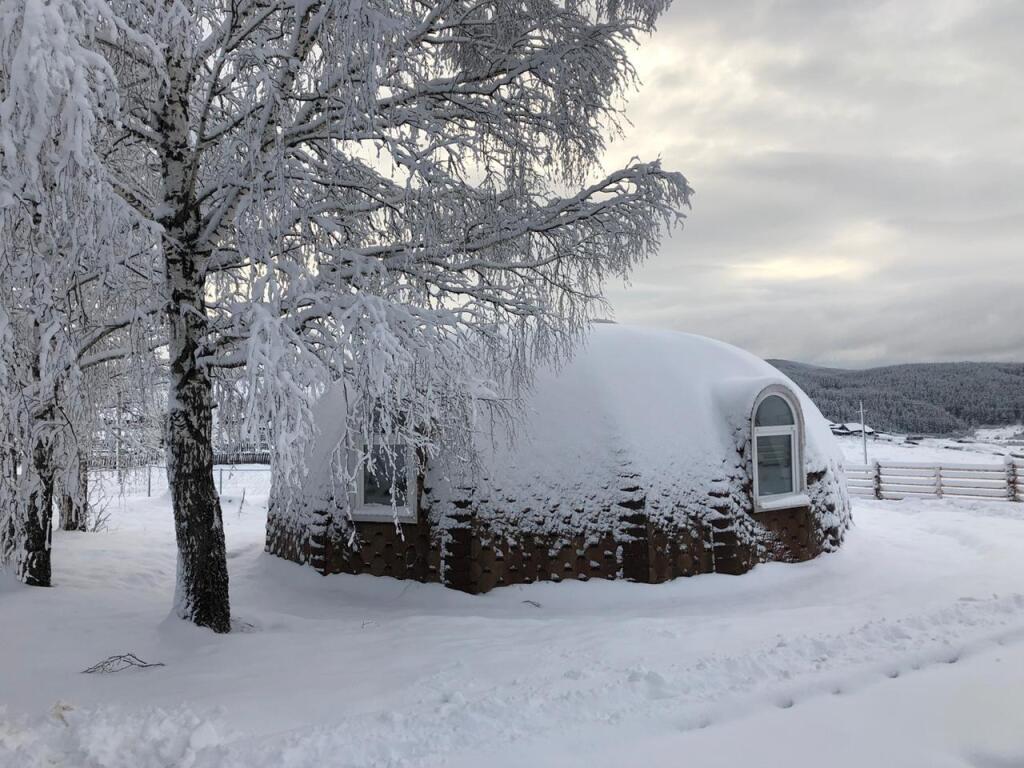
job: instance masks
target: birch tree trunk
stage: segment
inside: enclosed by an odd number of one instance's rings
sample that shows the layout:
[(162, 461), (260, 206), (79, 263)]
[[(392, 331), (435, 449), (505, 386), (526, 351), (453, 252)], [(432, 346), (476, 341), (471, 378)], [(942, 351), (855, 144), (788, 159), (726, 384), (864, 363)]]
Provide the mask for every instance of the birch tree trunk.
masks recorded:
[(23, 551), (18, 560), (18, 577), (25, 585), (51, 587), (51, 536), (54, 477), (52, 454), (45, 429), (37, 427), (34, 440), (31, 471), (37, 476), (32, 480), (34, 487), (29, 495), (24, 524)]
[(199, 353), (208, 325), (204, 292), (204, 258), (195, 247), (200, 224), (199, 207), (191, 187), (188, 109), (189, 75), (184, 56), (169, 59), (169, 77), (161, 112), (157, 117), (160, 130), (164, 195), (163, 254), (165, 259), (170, 363), (167, 433), (168, 477), (171, 490), (178, 551), (178, 573), (174, 608), (179, 617), (222, 633), (231, 630), (225, 543), (221, 510), (213, 475), (212, 424), (212, 385), (207, 369), (199, 364)]
[(61, 495), (59, 524), (62, 531), (86, 531), (88, 518), (88, 465), (85, 457), (79, 453), (78, 460), (78, 497), (66, 492)]
[[(18, 578), (28, 586), (51, 586), (51, 555), (50, 551), (53, 497), (53, 479), (52, 452), (47, 424), (53, 414), (48, 410), (37, 415), (33, 411), (31, 468), (26, 468), (29, 473), (30, 490), (25, 511), (24, 524), (23, 551), (19, 560)], [(33, 326), (32, 338), (34, 351), (32, 369), (33, 382), (37, 389), (41, 386), (41, 335), (38, 321)]]
[(180, 617), (219, 632), (230, 631), (230, 615), (225, 544), (221, 511), (213, 476), (211, 383), (208, 374), (196, 365), (196, 318), (183, 306), (199, 296), (178, 293), (170, 305), (171, 349), (171, 375), (167, 437), (169, 485), (171, 489), (178, 551), (178, 574), (174, 608)]
[[(48, 409), (41, 412), (32, 411), (30, 432), (32, 449), (29, 467), (22, 467), (29, 490), (25, 503), (22, 533), (22, 551), (18, 557), (17, 576), (25, 585), (49, 587), (51, 583), (51, 555), (50, 551), (54, 479), (51, 439), (48, 423), (52, 417), (52, 411)], [(38, 393), (42, 385), (41, 364), (42, 335), (39, 322), (35, 321), (32, 328), (33, 358), (31, 368), (32, 381), (35, 389)]]

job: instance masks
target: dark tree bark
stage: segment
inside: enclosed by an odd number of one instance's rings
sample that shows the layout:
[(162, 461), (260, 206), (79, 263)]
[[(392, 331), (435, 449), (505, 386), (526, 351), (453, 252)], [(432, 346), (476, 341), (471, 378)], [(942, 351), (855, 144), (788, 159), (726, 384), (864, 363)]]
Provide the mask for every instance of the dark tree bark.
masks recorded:
[(179, 334), (190, 321), (179, 316), (179, 328), (172, 335), (172, 367), (168, 424), (168, 474), (172, 497), (179, 559), (175, 608), (180, 617), (222, 633), (230, 631), (230, 614), (225, 543), (221, 510), (213, 476), (211, 385), (208, 375), (196, 365), (194, 340), (186, 333), (183, 339)]
[[(17, 559), (16, 575), (25, 585), (51, 587), (51, 533), (54, 483), (54, 470), (52, 464), (52, 447), (47, 426), (52, 416), (51, 410), (33, 415), (31, 466), (23, 466), (22, 471), (30, 485), (22, 527), (22, 550)], [(37, 389), (41, 384), (41, 343), (40, 326), (37, 320), (33, 325), (35, 357), (32, 363), (32, 376)]]
[(212, 422), (212, 387), (207, 369), (200, 364), (200, 354), (207, 330), (205, 299), (205, 255), (198, 253), (195, 246), (200, 228), (199, 204), (195, 199), (189, 164), (190, 153), (188, 106), (190, 71), (183, 56), (171, 52), (168, 57), (169, 78), (164, 88), (161, 111), (157, 116), (162, 172), (164, 205), (167, 213), (162, 219), (169, 336), (170, 374), (167, 430), (168, 468), (179, 557), (175, 609), (180, 617), (219, 632), (231, 631), (227, 564), (221, 509), (213, 475)]
[(175, 607), (180, 617), (222, 633), (231, 630), (226, 555), (221, 509), (213, 475), (212, 416), (212, 388), (208, 372), (198, 364), (199, 340), (203, 338), (206, 323), (203, 311), (202, 287), (196, 281), (196, 257), (185, 249), (169, 243), (165, 247), (171, 300), (168, 306), (171, 367), (167, 429), (168, 477), (172, 496), (179, 561), (179, 568)]
[(17, 576), (25, 585), (51, 587), (51, 536), (54, 478), (52, 463), (52, 450), (44, 430), (39, 430), (34, 443), (31, 469), (36, 475), (36, 486), (29, 495), (24, 523), (23, 540), (23, 550), (18, 559)]

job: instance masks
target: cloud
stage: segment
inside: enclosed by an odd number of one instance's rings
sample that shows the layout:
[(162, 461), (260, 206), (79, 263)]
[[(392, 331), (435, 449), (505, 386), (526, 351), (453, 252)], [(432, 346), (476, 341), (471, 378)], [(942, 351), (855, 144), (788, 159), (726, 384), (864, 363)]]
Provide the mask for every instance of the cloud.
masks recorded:
[(833, 364), (858, 365), (917, 360), (1024, 360), (1024, 99), (1018, 98), (1024, 51), (1016, 36), (1024, 24), (1024, 3), (939, 0), (856, 2), (721, 0), (715, 3), (678, 3), (635, 59), (645, 86), (630, 102), (631, 130), (609, 150), (609, 164), (620, 164), (632, 156), (661, 156), (668, 167), (684, 171), (697, 191), (686, 228), (666, 241), (659, 255), (636, 272), (630, 288), (613, 287), (609, 294), (619, 320), (699, 332), (736, 343), (758, 354)]

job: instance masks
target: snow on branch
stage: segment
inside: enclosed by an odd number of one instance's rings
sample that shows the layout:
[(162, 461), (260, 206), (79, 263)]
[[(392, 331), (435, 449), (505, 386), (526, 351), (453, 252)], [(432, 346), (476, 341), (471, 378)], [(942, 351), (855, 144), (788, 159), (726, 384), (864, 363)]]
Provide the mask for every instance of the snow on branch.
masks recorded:
[[(249, 424), (271, 427), (277, 455), (275, 480), (280, 488), (298, 487), (307, 471), (310, 447), (327, 425), (316, 423), (314, 404), (329, 387), (345, 391), (338, 441), (360, 450), (378, 435), (393, 435), (429, 456), (443, 443), (452, 455), (469, 456), (474, 432), (493, 413), (511, 413), (538, 363), (565, 360), (603, 307), (607, 280), (622, 280), (658, 248), (665, 231), (680, 224), (692, 193), (684, 177), (645, 160), (605, 173), (600, 166), (607, 143), (620, 129), (625, 98), (636, 84), (629, 55), (668, 4), (663, 0), (585, 0), (578, 2), (491, 0), (196, 0), (152, 5), (141, 0), (74, 0), (68, 7), (95, 24), (77, 23), (58, 60), (84, 64), (51, 70), (72, 79), (67, 103), (92, 105), (74, 120), (79, 174), (110, 210), (106, 232), (130, 232), (151, 284), (124, 307), (112, 301), (77, 332), (64, 358), (99, 364), (133, 346), (116, 319), (125, 310), (158, 338), (150, 319), (155, 308), (166, 307), (171, 339), (181, 341), (171, 365), (194, 366), (247, 395)], [(126, 285), (139, 265), (122, 252), (76, 272), (79, 277), (106, 269)], [(105, 327), (114, 328), (97, 349), (79, 349)], [(62, 291), (73, 282), (62, 274), (53, 284)], [(98, 297), (105, 281), (83, 287)]]

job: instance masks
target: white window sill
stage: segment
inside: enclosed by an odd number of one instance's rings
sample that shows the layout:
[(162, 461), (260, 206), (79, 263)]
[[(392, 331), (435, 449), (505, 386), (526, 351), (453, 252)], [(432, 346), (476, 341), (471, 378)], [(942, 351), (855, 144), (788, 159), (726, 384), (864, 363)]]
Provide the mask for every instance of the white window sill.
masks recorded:
[(761, 497), (757, 499), (756, 506), (756, 511), (760, 512), (767, 511), (772, 511), (809, 506), (810, 500), (806, 493), (799, 493), (797, 494), (786, 494), (782, 495)]
[(351, 510), (351, 519), (355, 522), (383, 522), (392, 523), (397, 519), (398, 523), (408, 524), (417, 522), (417, 516), (415, 511), (406, 506), (396, 508), (386, 505), (370, 504), (357, 507)]

